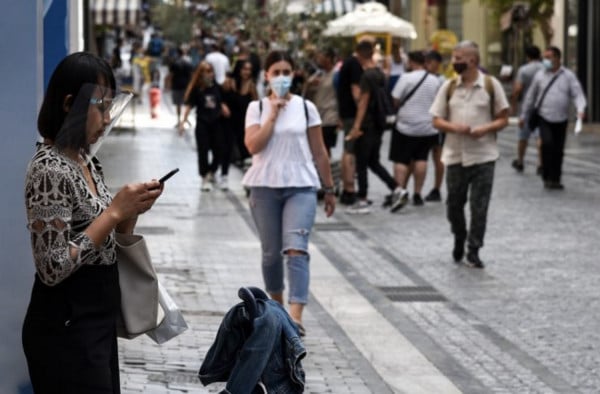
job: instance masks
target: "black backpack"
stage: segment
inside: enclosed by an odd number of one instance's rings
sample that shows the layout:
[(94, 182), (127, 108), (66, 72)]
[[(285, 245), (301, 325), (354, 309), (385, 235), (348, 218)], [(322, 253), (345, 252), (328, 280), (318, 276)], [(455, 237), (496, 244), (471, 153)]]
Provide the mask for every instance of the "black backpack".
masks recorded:
[(393, 107), (392, 102), (391, 96), (385, 88), (380, 87), (375, 91), (376, 107), (375, 126), (381, 130), (385, 130), (394, 123), (396, 113)]
[(375, 84), (372, 88), (373, 100), (372, 98), (373, 108), (373, 116), (374, 126), (381, 131), (388, 129), (390, 125), (394, 123), (396, 112), (393, 106), (393, 102), (386, 83), (382, 84)]

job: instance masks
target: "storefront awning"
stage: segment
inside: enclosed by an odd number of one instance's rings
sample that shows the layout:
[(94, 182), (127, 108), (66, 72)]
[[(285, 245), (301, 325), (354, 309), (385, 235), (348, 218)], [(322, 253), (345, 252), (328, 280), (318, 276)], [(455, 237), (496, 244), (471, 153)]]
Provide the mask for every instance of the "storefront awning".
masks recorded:
[(141, 0), (91, 0), (91, 4), (92, 20), (95, 25), (106, 25), (121, 26), (134, 25), (138, 23), (140, 18), (141, 4)]

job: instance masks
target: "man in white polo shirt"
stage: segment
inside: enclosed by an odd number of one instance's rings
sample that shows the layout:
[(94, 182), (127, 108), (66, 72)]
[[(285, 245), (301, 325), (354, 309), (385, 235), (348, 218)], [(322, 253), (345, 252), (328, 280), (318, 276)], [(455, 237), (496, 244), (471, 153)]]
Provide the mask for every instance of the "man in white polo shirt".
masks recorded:
[(227, 71), (231, 70), (230, 69), (230, 63), (228, 57), (219, 50), (219, 46), (215, 43), (211, 43), (209, 47), (211, 52), (206, 55), (205, 61), (212, 65), (215, 75), (215, 79), (218, 84), (222, 85), (225, 80)]
[(439, 138), (437, 130), (433, 127), (430, 114), (424, 111), (424, 108), (429, 108), (434, 100), (440, 85), (438, 77), (425, 70), (425, 57), (422, 51), (410, 51), (408, 55), (408, 72), (402, 75), (392, 90), (392, 96), (395, 104), (398, 109), (395, 127), (392, 133), (389, 158), (394, 164), (394, 174), (397, 184), (402, 187), (399, 197), (392, 203), (391, 211), (395, 212), (403, 207), (407, 200), (408, 192), (405, 188), (412, 166), (414, 178), (414, 184), (413, 205), (422, 206), (424, 202), (421, 194), (427, 170), (427, 160), (430, 149), (437, 144)]
[[(480, 56), (477, 44), (470, 41), (463, 41), (456, 46), (453, 52), (452, 59), (454, 70), (459, 74), (458, 78), (446, 81), (439, 91), (430, 109), (434, 127), (447, 135), (442, 154), (442, 162), (446, 165), (447, 171), (446, 179), (448, 192), (447, 207), (447, 215), (454, 238), (453, 258), (457, 263), (463, 261), (465, 242), (468, 244), (467, 265), (476, 268), (485, 268), (478, 252), (482, 246), (486, 227), (487, 213), (493, 185), (495, 162), (499, 156), (496, 140), (496, 133), (508, 125), (509, 105), (504, 91), (498, 80), (479, 71)], [(471, 217), (469, 229), (467, 229), (464, 208), (468, 197), (469, 198)]]

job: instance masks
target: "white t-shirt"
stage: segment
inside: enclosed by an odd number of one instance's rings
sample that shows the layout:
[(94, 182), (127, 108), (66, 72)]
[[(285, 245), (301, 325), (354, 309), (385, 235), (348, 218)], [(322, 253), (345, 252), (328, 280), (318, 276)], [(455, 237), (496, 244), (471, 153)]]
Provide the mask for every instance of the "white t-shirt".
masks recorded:
[[(315, 105), (311, 102), (293, 94), (291, 99), (280, 111), (276, 120), (273, 133), (265, 148), (252, 156), (252, 164), (244, 176), (242, 182), (245, 187), (270, 187), (274, 188), (293, 187), (320, 187), (320, 181), (314, 163), (308, 140), (307, 127), (321, 126), (321, 119)], [(259, 101), (254, 101), (249, 104), (246, 115), (245, 127), (264, 123), (269, 117), (271, 110), (271, 105), (268, 98), (262, 98), (262, 114), (259, 108)], [(306, 117), (303, 101), (305, 101), (308, 114), (308, 123)]]
[(227, 71), (230, 69), (230, 64), (229, 60), (227, 56), (219, 52), (212, 52), (205, 56), (205, 61), (209, 63), (213, 67), (216, 81), (221, 86), (225, 80)]
[[(423, 82), (409, 99), (399, 110), (397, 114), (396, 129), (403, 134), (411, 136), (428, 136), (437, 134), (438, 132), (433, 126), (432, 121), (432, 117), (425, 109), (430, 108), (437, 94), (440, 84), (438, 77), (433, 74), (429, 74)], [(415, 70), (415, 71), (404, 73), (395, 85), (391, 93), (392, 97), (402, 101), (425, 76), (425, 70)]]

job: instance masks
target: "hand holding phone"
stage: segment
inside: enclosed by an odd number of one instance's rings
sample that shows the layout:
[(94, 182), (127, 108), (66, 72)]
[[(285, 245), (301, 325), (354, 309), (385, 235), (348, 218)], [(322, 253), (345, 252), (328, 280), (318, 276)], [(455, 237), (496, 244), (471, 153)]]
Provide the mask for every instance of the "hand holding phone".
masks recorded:
[(167, 180), (177, 173), (179, 170), (179, 168), (175, 168), (159, 179), (158, 182), (162, 184)]
[[(159, 179), (158, 181), (161, 185), (161, 186), (169, 179), (179, 171), (179, 168), (176, 168), (172, 170)], [(153, 188), (152, 188), (149, 190), (154, 190), (159, 188), (157, 187)]]

